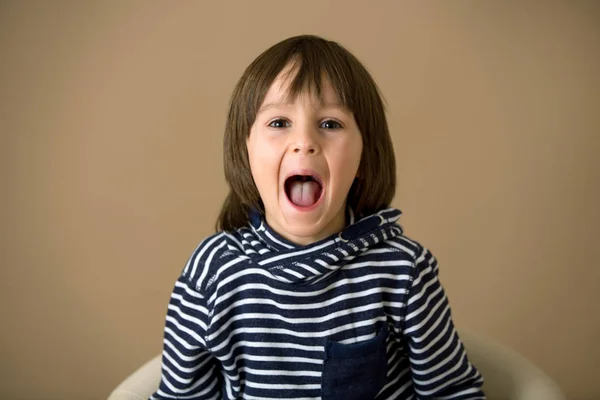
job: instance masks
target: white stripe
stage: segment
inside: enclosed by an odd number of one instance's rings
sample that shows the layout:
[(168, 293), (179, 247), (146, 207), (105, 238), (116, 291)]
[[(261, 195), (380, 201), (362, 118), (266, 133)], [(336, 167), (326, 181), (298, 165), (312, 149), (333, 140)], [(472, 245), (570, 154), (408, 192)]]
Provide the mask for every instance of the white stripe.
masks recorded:
[[(223, 378), (225, 382), (226, 387), (226, 391), (228, 395), (227, 399), (233, 399), (237, 397), (238, 396), (234, 396), (233, 391), (232, 383), (228, 376), (224, 373), (222, 373)], [(240, 392), (239, 391), (239, 386), (236, 386), (236, 391)]]
[(166, 326), (164, 330), (166, 334), (168, 334), (179, 343), (184, 347), (189, 350), (196, 350), (200, 348), (199, 346), (192, 345), (178, 336), (176, 332), (171, 329), (170, 327)]
[[(314, 357), (304, 357), (296, 356), (292, 357), (286, 356), (281, 357), (275, 356), (269, 356), (253, 355), (242, 353), (237, 356), (233, 359), (231, 359), (231, 355), (224, 359), (227, 361), (220, 364), (225, 375), (233, 381), (239, 381), (239, 360), (245, 360), (263, 362), (304, 363), (318, 365), (323, 365), (322, 354), (323, 349), (322, 347), (319, 355)], [(248, 363), (245, 361), (240, 364), (244, 365)], [(290, 368), (296, 368), (299, 366), (292, 366)], [(293, 371), (292, 369), (288, 371)]]
[[(425, 302), (418, 308), (407, 315), (406, 316), (406, 321), (409, 321), (423, 313), (428, 312), (430, 315), (434, 313), (434, 309), (430, 308), (430, 302), (437, 300), (437, 305), (445, 299), (445, 295), (440, 299), (435, 299), (439, 294), (443, 292), (441, 284), (435, 291), (429, 294)], [(422, 292), (428, 288), (423, 287), (422, 291), (414, 296), (422, 297)], [(413, 296), (409, 296), (412, 297), (408, 300), (408, 304), (412, 304), (414, 302), (410, 300), (412, 300)], [(426, 319), (421, 322), (424, 324), (428, 318), (424, 318)]]
[(204, 245), (201, 244), (202, 249), (200, 251), (195, 257), (193, 257), (194, 261), (193, 262), (193, 267), (191, 272), (188, 276), (193, 277), (195, 276), (198, 265), (199, 262), (203, 255), (212, 245), (214, 243), (218, 240), (223, 236), (223, 234), (219, 234), (214, 237), (207, 243)]
[(411, 346), (410, 345), (411, 351), (415, 354), (421, 354), (425, 353), (431, 349), (438, 341), (442, 339), (447, 332), (451, 325), (451, 320), (448, 318), (444, 327), (440, 333), (432, 340), (427, 343), (427, 345), (420, 349), (415, 348)]
[(398, 251), (394, 248), (374, 248), (366, 250), (360, 254), (361, 258), (363, 256), (375, 254), (377, 254), (398, 253)]
[(336, 262), (340, 260), (340, 258), (335, 255), (334, 255), (330, 253), (322, 253), (322, 255), (326, 256), (332, 259), (334, 263), (335, 262)]
[(286, 273), (295, 277), (301, 279), (305, 278), (305, 276), (296, 271), (295, 271), (292, 269), (285, 268), (281, 270), (285, 272), (287, 272)]
[(345, 344), (353, 344), (372, 339), (376, 336), (376, 332), (371, 334), (363, 335), (346, 339), (344, 340), (339, 341), (338, 343)]
[[(447, 341), (433, 353), (426, 358), (421, 360), (416, 360), (418, 359), (411, 358), (411, 363), (414, 365), (422, 365), (430, 362), (442, 353), (447, 349), (448, 349), (453, 342), (454, 336), (456, 332), (453, 327), (450, 339)], [(440, 335), (434, 340), (429, 343), (431, 344), (437, 343), (437, 342), (441, 336)], [(457, 348), (460, 348), (460, 343), (457, 342)], [(447, 324), (445, 331), (451, 325)], [(416, 351), (415, 354), (419, 354)]]
[[(466, 357), (466, 353), (463, 354), (459, 362), (451, 368), (445, 369), (443, 373), (437, 375), (433, 378), (429, 380), (425, 381), (418, 380), (413, 375), (413, 380), (415, 384), (420, 386), (429, 385), (437, 381), (443, 380), (447, 376), (451, 374), (460, 368), (464, 366), (464, 362)], [(442, 387), (446, 387), (451, 386), (451, 384), (455, 382), (463, 379), (472, 372), (472, 366), (468, 363), (468, 367), (465, 372), (461, 375), (453, 379), (449, 380), (443, 381), (443, 385), (438, 385), (438, 387), (432, 390), (424, 391), (425, 390), (420, 390), (416, 387), (417, 391), (420, 395), (427, 396), (433, 394), (438, 391)], [(445, 366), (440, 366), (441, 368)]]
[(281, 254), (262, 260), (257, 264), (261, 265), (265, 265), (281, 260), (289, 258), (293, 258), (293, 257), (310, 255), (311, 253), (315, 253), (316, 251), (329, 246), (335, 242), (332, 239), (320, 245), (308, 249), (292, 252)]
[[(427, 324), (429, 320), (435, 316), (437, 319), (425, 333), (418, 337), (413, 337), (413, 340), (418, 343), (424, 341), (432, 332), (446, 316), (446, 313), (449, 312), (449, 307), (444, 294), (444, 297), (437, 303), (424, 320), (422, 320), (417, 324), (410, 328), (405, 330), (405, 334), (411, 333), (417, 330), (424, 328)], [(440, 312), (437, 312), (437, 309), (442, 305), (444, 305), (444, 309)]]
[(256, 247), (258, 245), (262, 245), (260, 244), (262, 243), (257, 240), (253, 240), (249, 241), (247, 240), (243, 240), (242, 242), (243, 244), (247, 244), (253, 247)]
[(268, 231), (265, 230), (265, 234), (269, 237), (269, 239), (278, 244), (284, 247), (289, 249), (293, 249), (294, 247), (285, 243), (280, 241), (276, 238)]
[(251, 375), (262, 376), (284, 376), (307, 377), (316, 377), (320, 378), (322, 375), (322, 373), (318, 371), (298, 370), (264, 370), (247, 367), (241, 367), (240, 369), (246, 372)]
[(296, 263), (294, 264), (306, 270), (312, 274), (315, 275), (319, 274), (319, 271), (318, 271), (312, 267), (306, 264), (297, 262), (299, 263)]
[(397, 237), (392, 240), (388, 240), (386, 243), (394, 247), (399, 249), (404, 252), (405, 252), (414, 258), (416, 254), (414, 254), (416, 253), (404, 244), (399, 241), (400, 238), (404, 241), (405, 237), (401, 235), (401, 237)]
[(230, 240), (236, 244), (237, 244), (238, 247), (237, 248), (233, 248), (237, 251), (242, 251), (243, 247), (239, 240), (233, 235), (228, 233), (224, 233), (224, 236), (229, 240)]
[(242, 359), (253, 361), (270, 362), (298, 363), (304, 363), (315, 364), (319, 365), (323, 364), (323, 360), (318, 358), (314, 359), (305, 357), (292, 357), (286, 356), (282, 357), (276, 356), (261, 356), (255, 355), (241, 354), (240, 356), (236, 357), (236, 361)]
[(314, 390), (321, 389), (321, 384), (277, 384), (257, 383), (248, 381), (244, 384), (248, 387), (256, 388), (260, 389), (279, 390)]
[(202, 344), (203, 345), (205, 345), (205, 342), (203, 338), (194, 331), (180, 324), (176, 319), (171, 316), (167, 316), (166, 321), (171, 323), (178, 328), (178, 330), (186, 333), (192, 337), (198, 342)]
[(204, 281), (209, 270), (213, 259), (217, 251), (219, 250), (227, 244), (226, 240), (223, 240), (219, 245), (212, 249), (204, 264), (200, 278), (197, 281), (197, 286), (201, 286)]
[(196, 291), (189, 288), (188, 284), (178, 281), (176, 281), (175, 286), (184, 290), (185, 290), (186, 294), (199, 299), (204, 299), (204, 298), (201, 294)]
[[(215, 307), (228, 299), (234, 295), (240, 292), (251, 289), (262, 289), (276, 295), (284, 296), (288, 296), (292, 298), (309, 297), (315, 297), (324, 294), (333, 289), (348, 285), (361, 283), (372, 280), (383, 279), (393, 280), (397, 282), (410, 279), (410, 275), (400, 274), (388, 274), (381, 273), (379, 274), (370, 274), (353, 278), (342, 279), (331, 284), (325, 288), (316, 291), (306, 292), (299, 292), (292, 290), (287, 290), (275, 289), (268, 285), (251, 283), (238, 286), (229, 292), (220, 294), (218, 300), (216, 297), (219, 290), (216, 290), (209, 300), (209, 303), (215, 302)], [(270, 277), (271, 275), (261, 269), (253, 268), (248, 268), (231, 276), (219, 283), (219, 288), (236, 279), (245, 274), (255, 274)]]
[(412, 370), (414, 375), (425, 375), (430, 373), (436, 370), (449, 365), (449, 361), (457, 354), (459, 350), (461, 350), (460, 346), (456, 345), (452, 353), (449, 355), (443, 360), (439, 362), (434, 366), (429, 368), (430, 369), (423, 370), (419, 369), (414, 366), (416, 363), (415, 364), (411, 358), (411, 361), (413, 365), (413, 366)]
[(215, 340), (221, 333), (229, 328), (231, 324), (237, 321), (249, 319), (265, 319), (281, 321), (291, 325), (298, 324), (317, 324), (332, 320), (342, 316), (346, 316), (370, 310), (381, 308), (381, 303), (378, 302), (358, 307), (348, 308), (330, 313), (322, 317), (296, 318), (288, 318), (278, 314), (268, 313), (247, 313), (237, 314), (228, 319), (226, 323), (221, 326), (217, 331), (213, 332), (208, 336), (208, 340)]
[[(301, 350), (308, 352), (317, 352), (321, 353), (323, 350), (323, 346), (309, 346), (291, 343), (262, 342), (240, 341), (232, 345), (229, 353), (220, 358), (227, 361), (231, 360), (234, 351), (239, 347), (245, 346), (251, 348), (267, 348), (265, 349), (281, 348)], [(231, 365), (223, 365), (224, 368), (232, 372), (237, 367), (236, 363)]]
[[(422, 247), (420, 244), (405, 236), (402, 235), (397, 238), (400, 241), (405, 242), (409, 244), (415, 248), (415, 251)], [(416, 254), (417, 253), (413, 252), (415, 255), (416, 257)]]
[[(240, 252), (241, 245), (238, 247), (233, 246), (230, 244), (227, 245), (228, 250), (232, 251), (236, 253), (240, 253), (241, 251)], [(254, 249), (250, 248), (247, 248), (243, 250), (246, 254), (250, 253), (253, 254), (257, 254), (257, 253)]]
[[(177, 388), (168, 380), (164, 374), (162, 374), (162, 380), (165, 385), (174, 393), (178, 393), (178, 395), (174, 398), (179, 399), (190, 399), (197, 398), (208, 393), (213, 390), (215, 385), (217, 384), (218, 380), (214, 379), (209, 386), (205, 389), (198, 393), (193, 394), (189, 395), (182, 395), (182, 393), (186, 393), (191, 391), (195, 389), (203, 383), (209, 378), (213, 376), (214, 370), (214, 366), (209, 373), (202, 379), (193, 384), (192, 386), (181, 389)], [(160, 395), (165, 393), (159, 390), (157, 391)]]
[(206, 359), (200, 363), (195, 365), (193, 366), (195, 367), (184, 367), (182, 366), (165, 351), (163, 351), (162, 356), (168, 360), (176, 367), (179, 372), (181, 372), (189, 374), (194, 372), (200, 369), (206, 365), (211, 359), (210, 357), (206, 357)]
[[(409, 388), (413, 386), (413, 382), (409, 379), (405, 384), (396, 390), (389, 398), (390, 399), (395, 399)], [(413, 395), (411, 394), (409, 398), (406, 400), (410, 400), (413, 399)], [(403, 376), (408, 370), (405, 369), (402, 374)]]
[(315, 284), (321, 281), (326, 279), (330, 276), (336, 272), (337, 271), (330, 271), (330, 272), (323, 274), (322, 275), (317, 277), (317, 278), (312, 280), (312, 284)]
[(206, 355), (206, 353), (199, 352), (199, 353), (193, 356), (187, 356), (180, 352), (178, 348), (168, 340), (164, 339), (163, 342), (165, 346), (164, 352), (165, 351), (167, 346), (177, 357), (179, 359), (183, 361), (189, 362), (194, 361), (198, 359), (204, 355)]
[(231, 340), (232, 337), (241, 332), (248, 333), (262, 333), (287, 335), (304, 338), (320, 338), (330, 336), (336, 333), (365, 326), (374, 325), (380, 321), (385, 321), (385, 316), (384, 316), (353, 323), (340, 326), (333, 329), (329, 329), (324, 331), (310, 331), (306, 332), (289, 330), (291, 329), (275, 328), (249, 327), (242, 327), (232, 330), (226, 339), (212, 349), (215, 353), (227, 346)]
[[(397, 221), (401, 218), (401, 213), (397, 213), (395, 209), (391, 208), (387, 208), (389, 209), (383, 210), (378, 214), (388, 223), (393, 223)], [(392, 213), (392, 216), (387, 218), (381, 214), (386, 214), (388, 213)]]
[[(192, 378), (184, 378), (179, 376), (176, 372), (171, 370), (164, 362), (162, 365), (162, 370), (167, 373), (171, 376), (172, 380), (180, 383), (186, 385), (186, 387), (177, 390), (181, 393), (182, 392), (183, 392), (191, 390), (191, 387), (187, 387), (188, 384), (192, 382)], [(205, 379), (207, 378), (206, 376)]]
[[(385, 306), (383, 307), (393, 308), (397, 308), (399, 312), (401, 310), (402, 310), (405, 305), (405, 304), (401, 302), (388, 301), (384, 301), (381, 303)], [(404, 292), (407, 290), (405, 289), (398, 289), (398, 292)]]
[(384, 267), (391, 266), (395, 267), (404, 266), (412, 266), (412, 262), (407, 260), (389, 260), (387, 261), (371, 261), (359, 262), (346, 265), (344, 269), (349, 269), (347, 270), (369, 267)]
[[(409, 305), (413, 303), (422, 297), (423, 293), (427, 289), (432, 285), (439, 282), (435, 276), (434, 276), (422, 285), (421, 292), (411, 295), (407, 305)], [(419, 276), (415, 279), (411, 285), (413, 289), (419, 286), (426, 275), (432, 274), (431, 268), (428, 267), (427, 269), (422, 271)]]
[[(468, 394), (475, 394), (479, 392), (479, 388), (467, 388), (467, 389), (457, 392), (450, 394), (452, 395), (444, 396), (437, 396), (436, 399), (439, 400), (449, 400)], [(484, 398), (482, 397), (475, 397), (471, 398), (470, 396), (469, 400), (484, 400)]]
[(249, 258), (244, 256), (240, 256), (230, 261), (219, 267), (214, 275), (211, 279), (211, 282), (215, 282), (219, 280), (220, 276), (228, 269), (237, 264), (243, 261), (245, 261), (249, 259)]
[[(253, 395), (244, 394), (244, 399), (247, 400), (278, 400), (282, 398), (280, 397), (266, 397), (261, 395), (260, 397), (252, 396)], [(323, 398), (319, 397), (299, 397), (287, 398), (286, 396), (286, 400), (320, 400)]]
[(180, 308), (175, 305), (169, 304), (168, 306), (168, 310), (172, 310), (173, 311), (179, 316), (181, 320), (185, 320), (193, 323), (199, 326), (205, 331), (207, 328), (206, 324), (204, 322), (197, 318), (193, 317), (188, 314), (184, 313)]
[(388, 360), (387, 358), (388, 366), (388, 376), (392, 375), (390, 369), (389, 365), (393, 363), (394, 363), (395, 367), (399, 362), (401, 360), (396, 360), (397, 356), (399, 355), (399, 351), (397, 342), (398, 338), (395, 338), (395, 340), (389, 340), (386, 347), (386, 354), (388, 354)]
[[(315, 259), (312, 261), (326, 268), (331, 269), (336, 269), (336, 270), (340, 267), (332, 267), (332, 264), (318, 258), (316, 259)], [(340, 259), (336, 260), (339, 261), (339, 260)]]
[[(394, 379), (390, 381), (384, 386), (380, 392), (380, 393), (389, 388), (390, 387), (394, 386), (397, 382), (409, 372), (409, 369), (404, 368), (400, 373), (396, 375)], [(406, 383), (401, 387), (390, 397), (388, 398), (392, 399), (395, 399), (401, 393), (407, 389), (407, 388), (412, 386), (412, 381), (410, 380)], [(400, 364), (399, 363), (394, 366), (394, 368), (398, 366)], [(390, 374), (387, 375), (390, 376)]]
[[(281, 303), (269, 298), (249, 298), (233, 302), (228, 307), (212, 318), (212, 324), (215, 325), (218, 321), (235, 308), (249, 304), (254, 304), (271, 305), (282, 310), (301, 310), (324, 309), (331, 306), (336, 303), (350, 299), (354, 299), (380, 293), (405, 294), (408, 289), (400, 288), (377, 287), (357, 292), (353, 292), (339, 295), (322, 302), (305, 304), (289, 303)], [(402, 307), (402, 303), (390, 302), (384, 302), (383, 305)]]
[[(410, 313), (406, 317), (407, 321), (420, 314), (422, 311), (427, 310), (430, 302), (441, 292), (443, 292), (443, 288), (440, 284), (437, 289), (433, 292), (428, 294), (427, 298), (421, 306)], [(413, 304), (417, 300), (421, 299), (423, 297), (423, 293), (432, 285), (438, 282), (436, 279), (431, 279), (424, 284), (421, 288), (420, 292), (416, 293), (411, 293), (407, 303), (409, 305)], [(420, 277), (414, 281), (412, 286), (411, 291), (415, 289), (416, 285), (414, 283), (418, 281)]]

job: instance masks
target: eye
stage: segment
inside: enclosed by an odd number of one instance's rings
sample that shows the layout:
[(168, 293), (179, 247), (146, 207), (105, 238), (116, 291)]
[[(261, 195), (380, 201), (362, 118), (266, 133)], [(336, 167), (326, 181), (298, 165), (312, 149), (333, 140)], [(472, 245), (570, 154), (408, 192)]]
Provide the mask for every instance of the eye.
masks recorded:
[(328, 130), (337, 130), (342, 128), (342, 125), (338, 122), (334, 120), (330, 119), (323, 121), (320, 126), (322, 128)]
[(292, 125), (288, 121), (284, 119), (278, 118), (279, 119), (272, 120), (268, 125), (269, 127), (276, 128), (286, 128), (291, 126)]

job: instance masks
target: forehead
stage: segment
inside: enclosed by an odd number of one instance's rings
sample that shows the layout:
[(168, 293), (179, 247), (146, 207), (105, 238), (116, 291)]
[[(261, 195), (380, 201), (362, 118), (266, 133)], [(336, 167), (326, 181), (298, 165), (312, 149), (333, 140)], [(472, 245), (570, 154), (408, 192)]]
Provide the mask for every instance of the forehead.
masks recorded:
[(293, 66), (286, 66), (277, 76), (269, 88), (264, 98), (261, 106), (274, 103), (285, 104), (292, 104), (298, 101), (309, 102), (312, 104), (336, 104), (341, 106), (340, 97), (330, 81), (324, 73), (319, 79), (298, 79), (298, 68)]

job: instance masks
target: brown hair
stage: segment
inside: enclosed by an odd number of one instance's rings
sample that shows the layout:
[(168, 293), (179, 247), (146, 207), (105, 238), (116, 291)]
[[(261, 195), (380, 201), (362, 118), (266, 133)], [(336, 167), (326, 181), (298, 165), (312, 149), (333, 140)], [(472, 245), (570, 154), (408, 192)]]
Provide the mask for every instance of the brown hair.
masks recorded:
[(386, 119), (383, 101), (376, 83), (362, 64), (347, 50), (335, 42), (311, 35), (303, 35), (284, 40), (267, 49), (249, 65), (235, 87), (231, 98), (224, 139), (224, 172), (230, 191), (224, 202), (215, 229), (229, 231), (248, 225), (249, 211), (254, 208), (264, 214), (264, 207), (250, 171), (246, 142), (258, 111), (271, 84), (286, 66), (293, 65), (294, 75), (287, 93), (292, 99), (305, 90), (313, 92), (320, 98), (323, 78), (327, 79), (337, 93), (341, 104), (352, 112), (362, 136), (363, 150), (357, 178), (349, 190), (347, 202), (356, 215), (369, 214), (388, 206), (394, 195), (396, 182), (394, 153)]

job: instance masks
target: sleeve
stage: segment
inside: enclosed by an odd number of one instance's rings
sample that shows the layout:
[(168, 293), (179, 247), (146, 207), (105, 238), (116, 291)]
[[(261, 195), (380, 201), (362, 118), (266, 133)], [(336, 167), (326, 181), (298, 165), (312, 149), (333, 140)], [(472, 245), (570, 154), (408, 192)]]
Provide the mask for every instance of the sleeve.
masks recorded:
[(149, 400), (168, 399), (188, 399), (192, 400), (221, 399), (220, 384), (220, 364), (208, 349), (205, 339), (208, 322), (208, 312), (205, 299), (183, 275), (177, 280), (169, 302), (166, 318), (163, 343), (161, 380), (158, 390), (151, 396)]
[(453, 323), (448, 300), (438, 277), (437, 261), (427, 249), (422, 249), (417, 259), (414, 277), (409, 293), (403, 327), (408, 346), (408, 353), (415, 390), (419, 399), (440, 399), (465, 400), (486, 399), (481, 389), (483, 382), (481, 375), (469, 361), (464, 347), (458, 336)]

